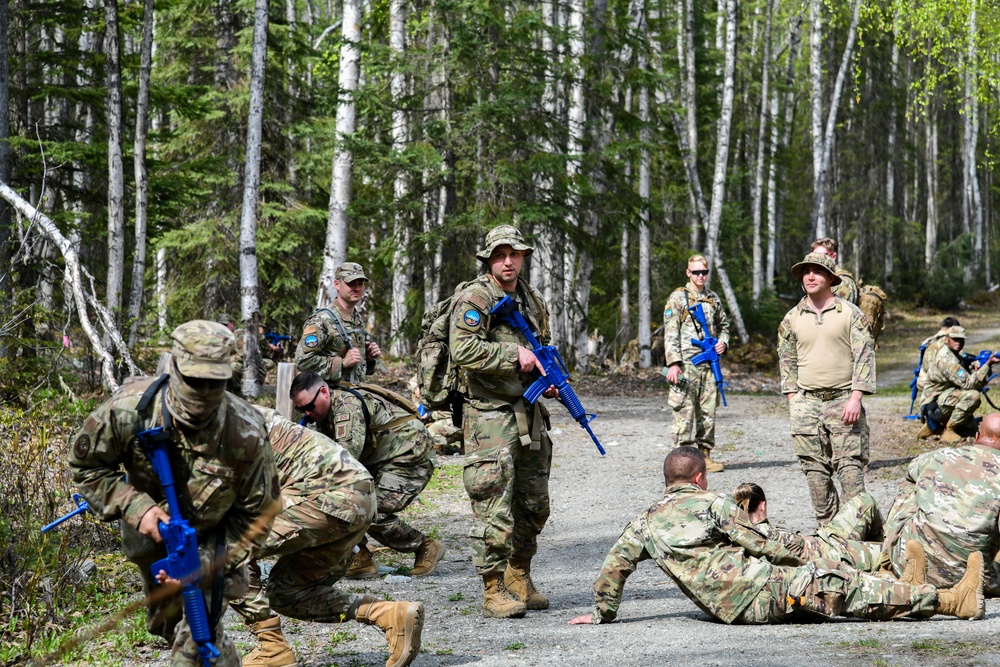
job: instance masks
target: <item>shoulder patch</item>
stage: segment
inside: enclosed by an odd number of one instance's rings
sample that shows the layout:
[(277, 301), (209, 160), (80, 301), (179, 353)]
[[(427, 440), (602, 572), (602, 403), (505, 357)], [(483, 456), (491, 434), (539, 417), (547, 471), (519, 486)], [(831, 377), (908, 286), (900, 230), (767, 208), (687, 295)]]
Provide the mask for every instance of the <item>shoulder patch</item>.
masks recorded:
[(473, 309), (468, 309), (465, 313), (463, 317), (464, 322), (468, 325), (473, 327), (478, 326), (481, 322), (482, 316), (477, 310)]
[(966, 371), (963, 369), (959, 369), (957, 374), (959, 378), (964, 378), (966, 375)]
[(673, 311), (671, 308), (667, 308), (664, 312), (664, 318), (671, 318), (673, 315)]
[(314, 334), (306, 335), (303, 341), (305, 346), (309, 348), (313, 348), (317, 346), (319, 341), (318, 342), (318, 337)]
[(79, 460), (83, 460), (88, 456), (90, 449), (90, 436), (86, 433), (81, 433), (78, 437), (74, 445), (74, 456)]

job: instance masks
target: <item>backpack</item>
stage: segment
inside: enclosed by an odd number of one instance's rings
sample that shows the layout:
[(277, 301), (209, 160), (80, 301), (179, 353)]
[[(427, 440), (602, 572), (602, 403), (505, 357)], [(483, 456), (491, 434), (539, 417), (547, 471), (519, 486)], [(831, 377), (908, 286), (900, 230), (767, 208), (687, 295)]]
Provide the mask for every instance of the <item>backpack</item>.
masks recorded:
[(882, 289), (874, 285), (865, 285), (860, 289), (858, 306), (865, 316), (876, 345), (879, 336), (885, 327), (885, 306), (888, 296)]
[(417, 382), (421, 403), (430, 410), (450, 409), (454, 399), (453, 394), (461, 391), (462, 379), (459, 367), (452, 363), (449, 346), (449, 332), (451, 312), (455, 295), (460, 294), (472, 281), (462, 283), (458, 286), (452, 296), (438, 302), (425, 311), (421, 321), (421, 336), (417, 346), (416, 354), (418, 366), (417, 375)]

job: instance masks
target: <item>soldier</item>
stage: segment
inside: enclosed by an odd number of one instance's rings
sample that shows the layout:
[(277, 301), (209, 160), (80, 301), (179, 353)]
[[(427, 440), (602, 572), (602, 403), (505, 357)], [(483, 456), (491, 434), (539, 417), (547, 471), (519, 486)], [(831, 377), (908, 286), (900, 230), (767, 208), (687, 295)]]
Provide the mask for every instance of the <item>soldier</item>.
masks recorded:
[[(166, 556), (158, 525), (170, 521), (161, 484), (135, 434), (162, 425), (170, 435), (172, 470), (183, 516), (197, 532), (202, 564), (224, 562), (213, 571), (202, 571), (207, 613), (220, 612), (208, 621), (214, 630), (213, 641), (221, 654), (215, 665), (239, 667), (240, 661), (236, 648), (224, 631), (223, 617), (229, 600), (241, 597), (247, 589), (245, 564), (263, 544), (275, 514), (281, 509), (278, 477), (264, 421), (252, 406), (224, 390), (231, 371), (229, 359), (234, 343), (232, 332), (218, 323), (198, 320), (182, 324), (173, 331), (172, 366), (162, 378), (131, 378), (87, 418), (73, 445), (69, 459), (73, 478), (94, 513), (106, 521), (121, 520), (123, 549), (127, 558), (138, 566), (147, 596), (157, 584), (149, 566)], [(166, 598), (147, 598), (147, 629), (172, 643), (171, 666), (199, 667), (203, 664), (190, 631), (179, 592)], [(213, 589), (218, 577), (223, 578), (221, 595)]]
[[(419, 416), (434, 440), (434, 448), (437, 453), (448, 455), (455, 454), (464, 454), (463, 429), (459, 426), (455, 426), (452, 410), (438, 410), (428, 411), (425, 407)], [(408, 383), (412, 401), (420, 406), (421, 402), (420, 392), (416, 376), (412, 376)]]
[[(222, 314), (218, 321), (234, 332), (235, 346), (231, 361), (232, 375), (227, 386), (228, 391), (241, 396), (242, 388), (243, 372), (245, 360), (244, 343), (244, 328), (232, 329), (236, 325), (228, 315)], [(258, 348), (260, 352), (260, 364), (257, 375), (259, 384), (264, 385), (268, 373), (276, 367), (275, 361), (268, 357), (276, 348), (270, 344), (264, 336), (262, 327), (259, 327)]]
[[(487, 233), (484, 248), (476, 254), (487, 270), (454, 297), (449, 328), (450, 350), (453, 362), (465, 371), (468, 381), (463, 424), (467, 455), (463, 480), (472, 505), (474, 563), (484, 585), (483, 615), (487, 618), (520, 618), (529, 610), (548, 609), (550, 600), (535, 588), (531, 575), (531, 561), (537, 551), (537, 537), (547, 521), (550, 508), (548, 485), (552, 451), (546, 422), (548, 415), (540, 401), (531, 406), (521, 398), (540, 364), (521, 333), (505, 321), (493, 321), (489, 311), (506, 295), (512, 298), (542, 344), (547, 343), (549, 313), (539, 294), (520, 276), (524, 260), (534, 249), (525, 243), (519, 229), (501, 224)], [(544, 394), (553, 398), (558, 395), (553, 387)]]
[(380, 348), (365, 329), (361, 315), (355, 308), (364, 296), (367, 279), (360, 264), (346, 261), (336, 269), (334, 283), (337, 296), (329, 308), (319, 308), (307, 319), (295, 352), (295, 362), (297, 373), (316, 372), (332, 387), (342, 381), (352, 384), (360, 384), (366, 376), (374, 373), (377, 359), (381, 356)]
[(841, 282), (833, 290), (835, 295), (855, 305), (859, 305), (860, 293), (858, 284), (852, 274), (844, 269), (837, 263), (838, 255), (838, 242), (831, 238), (824, 237), (814, 241), (811, 246), (811, 253), (828, 255), (836, 265), (836, 274), (841, 278)]
[[(916, 542), (923, 546), (928, 561), (927, 582), (937, 586), (949, 586), (960, 580), (962, 565), (972, 552), (981, 552), (988, 561), (992, 561), (1000, 548), (1000, 474), (1000, 413), (993, 413), (983, 419), (973, 444), (957, 447), (948, 447), (925, 453), (912, 460), (908, 466), (906, 479), (888, 515), (884, 548), (884, 565), (896, 572), (901, 570), (904, 545)], [(995, 591), (1000, 581), (998, 577), (998, 564), (994, 562), (991, 588)]]
[(908, 584), (866, 574), (835, 561), (818, 560), (806, 566), (790, 567), (784, 564), (797, 562), (782, 545), (767, 541), (729, 497), (707, 491), (707, 475), (703, 455), (692, 446), (673, 449), (664, 462), (666, 496), (631, 522), (610, 550), (594, 587), (596, 607), (593, 613), (571, 619), (570, 624), (599, 624), (616, 619), (625, 582), (642, 560), (652, 559), (702, 611), (727, 624), (762, 624), (822, 620), (836, 616), (886, 620), (909, 616), (926, 618), (938, 613), (965, 619), (984, 618), (985, 610), (983, 599), (982, 555), (976, 552), (969, 558), (966, 577), (952, 589), (939, 589), (924, 583)]
[(922, 393), (924, 387), (931, 363), (942, 343), (942, 340), (953, 326), (960, 326), (960, 322), (955, 318), (950, 316), (943, 319), (938, 332), (927, 338), (919, 346), (921, 350), (920, 365), (919, 371), (917, 377), (917, 386), (918, 396)]
[[(445, 551), (444, 545), (403, 522), (398, 516), (425, 488), (434, 472), (433, 442), (425, 427), (411, 413), (387, 399), (388, 392), (368, 385), (331, 388), (317, 373), (302, 373), (294, 379), (290, 388), (290, 396), (297, 409), (316, 424), (317, 430), (334, 440), (365, 466), (375, 480), (377, 500), (377, 515), (367, 532), (382, 544), (396, 551), (416, 554), (411, 576), (425, 576), (433, 572)], [(346, 577), (354, 579), (378, 577), (377, 567), (367, 546), (363, 542)]]
[(232, 605), (259, 640), (259, 646), (243, 660), (243, 667), (287, 667), (297, 665), (296, 657), (281, 633), (280, 614), (298, 619), (323, 623), (341, 623), (348, 619), (382, 628), (388, 638), (391, 655), (386, 664), (390, 667), (408, 666), (419, 652), (424, 614), (422, 602), (387, 602), (371, 596), (337, 590), (335, 584), (347, 571), (353, 551), (375, 516), (376, 504), (374, 481), (366, 469), (341, 446), (319, 433), (290, 422), (271, 409), (258, 407), (266, 422), (280, 478), (284, 507), (257, 559), (277, 558), (263, 587), (261, 581), (261, 571), (256, 559), (250, 563), (250, 590), (246, 597)]
[[(667, 400), (674, 413), (674, 422), (672, 430), (674, 446), (687, 445), (697, 446), (705, 456), (709, 472), (722, 472), (725, 466), (711, 459), (711, 452), (715, 445), (715, 415), (720, 399), (710, 364), (693, 365), (690, 360), (702, 350), (691, 343), (691, 339), (703, 339), (708, 333), (717, 338), (716, 352), (721, 355), (728, 349), (729, 323), (719, 297), (705, 286), (709, 272), (707, 261), (702, 255), (693, 255), (688, 260), (686, 272), (689, 282), (671, 294), (664, 308), (664, 346), (666, 367), (663, 372), (671, 386)], [(703, 332), (688, 309), (701, 303), (711, 332)]]
[(795, 452), (806, 478), (817, 519), (821, 526), (833, 518), (840, 506), (833, 480), (834, 471), (840, 480), (845, 501), (864, 490), (864, 474), (869, 458), (867, 424), (861, 396), (876, 392), (875, 355), (873, 341), (863, 313), (851, 303), (833, 295), (832, 289), (841, 280), (829, 255), (811, 253), (792, 268), (792, 273), (803, 285), (806, 295), (783, 319), (778, 332), (778, 349), (782, 391), (787, 397)]
[[(930, 363), (920, 399), (921, 415), (925, 415), (926, 423), (918, 435), (918, 439), (925, 439), (935, 434), (941, 434), (941, 442), (954, 443), (975, 432), (975, 413), (981, 403), (982, 396), (981, 391), (989, 381), (992, 366), (1000, 362), (1000, 353), (996, 353), (978, 369), (973, 369), (969, 363), (960, 353), (964, 347), (966, 334), (963, 326), (953, 326), (948, 330)], [(936, 422), (936, 428), (932, 428), (932, 421)]]

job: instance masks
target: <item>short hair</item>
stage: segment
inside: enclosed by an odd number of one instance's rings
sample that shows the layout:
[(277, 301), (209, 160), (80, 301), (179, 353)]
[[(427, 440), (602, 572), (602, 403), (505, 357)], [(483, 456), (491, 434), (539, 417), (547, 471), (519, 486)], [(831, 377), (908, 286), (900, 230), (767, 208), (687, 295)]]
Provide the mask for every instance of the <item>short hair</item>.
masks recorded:
[(755, 512), (766, 499), (763, 489), (758, 485), (754, 483), (745, 482), (737, 486), (733, 493), (733, 499), (740, 507), (749, 514)]
[(317, 372), (303, 372), (296, 376), (292, 382), (289, 391), (289, 397), (294, 398), (299, 392), (316, 390), (320, 384), (324, 382), (322, 377)]
[(688, 258), (687, 263), (689, 265), (698, 262), (703, 263), (707, 267), (710, 265), (704, 255), (698, 254), (694, 254)]
[(667, 486), (683, 482), (692, 482), (697, 474), (706, 472), (706, 464), (704, 455), (695, 447), (687, 446), (683, 446), (673, 449), (664, 460), (663, 468), (664, 478)]
[(948, 316), (942, 320), (941, 325), (942, 328), (949, 328), (955, 326), (960, 326), (960, 323), (958, 319), (954, 317)]
[(828, 237), (822, 237), (812, 242), (811, 249), (814, 249), (819, 246), (824, 247), (829, 253), (834, 254), (838, 253), (838, 244), (836, 240)]

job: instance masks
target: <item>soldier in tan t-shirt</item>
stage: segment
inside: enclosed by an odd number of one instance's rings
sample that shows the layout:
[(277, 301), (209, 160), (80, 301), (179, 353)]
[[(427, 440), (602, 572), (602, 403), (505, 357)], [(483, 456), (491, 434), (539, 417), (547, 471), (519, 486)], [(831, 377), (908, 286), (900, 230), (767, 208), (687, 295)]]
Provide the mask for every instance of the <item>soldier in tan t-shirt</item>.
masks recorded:
[(864, 473), (868, 460), (868, 430), (861, 397), (876, 391), (874, 344), (863, 314), (855, 305), (833, 294), (832, 288), (840, 283), (834, 262), (828, 255), (811, 253), (792, 268), (793, 275), (801, 281), (807, 295), (785, 316), (779, 328), (779, 361), (782, 391), (788, 399), (794, 448), (807, 481), (818, 522), (823, 526), (837, 513), (840, 503), (832, 480), (835, 472), (840, 480), (845, 501), (864, 490)]

